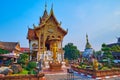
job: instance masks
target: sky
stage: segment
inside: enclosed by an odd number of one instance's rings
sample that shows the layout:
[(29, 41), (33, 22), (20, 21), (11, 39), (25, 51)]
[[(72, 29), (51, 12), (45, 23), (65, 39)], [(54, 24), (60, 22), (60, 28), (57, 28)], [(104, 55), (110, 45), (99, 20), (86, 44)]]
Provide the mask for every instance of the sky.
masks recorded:
[(61, 20), (62, 24), (61, 27), (66, 30), (67, 29), (68, 29), (68, 33), (65, 37), (63, 41), (63, 47), (68, 43), (74, 43), (75, 47), (76, 45), (80, 51), (83, 51), (85, 49), (86, 39), (86, 34), (88, 34), (90, 44), (91, 44), (93, 49), (98, 50), (102, 49), (101, 48), (101, 44), (104, 43), (108, 44), (112, 43), (117, 42), (117, 41), (116, 37), (120, 37), (120, 0), (0, 0), (0, 41), (13, 42), (20, 42), (21, 47), (29, 47), (29, 44), (27, 38), (26, 40), (27, 35), (28, 27), (33, 28), (33, 24), (38, 25), (39, 23), (39, 16), (40, 18), (43, 14), (45, 7), (45, 2), (47, 5), (47, 10), (49, 14), (51, 7), (52, 3), (53, 5), (53, 7), (54, 13), (59, 23)]

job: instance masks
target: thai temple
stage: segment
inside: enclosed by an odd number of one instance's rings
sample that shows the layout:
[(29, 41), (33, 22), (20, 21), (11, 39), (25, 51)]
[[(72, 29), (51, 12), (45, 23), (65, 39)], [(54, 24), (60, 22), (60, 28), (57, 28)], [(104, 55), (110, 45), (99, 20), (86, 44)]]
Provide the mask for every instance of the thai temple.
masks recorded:
[(47, 62), (54, 60), (52, 59), (59, 61), (63, 61), (64, 59), (64, 50), (62, 49), (62, 45), (63, 39), (67, 33), (68, 31), (63, 29), (61, 26), (61, 22), (58, 22), (54, 14), (53, 7), (52, 5), (49, 15), (46, 8), (47, 7), (45, 4), (45, 9), (42, 17), (40, 17), (39, 22), (40, 23), (36, 26), (37, 25), (33, 25), (33, 29), (29, 28), (28, 29), (27, 39), (29, 40), (30, 56), (30, 60), (40, 61), (38, 60), (42, 59), (44, 61), (49, 61)]
[(93, 53), (93, 47), (92, 49), (90, 42), (89, 44), (88, 35), (86, 33), (86, 44), (85, 49), (82, 55), (82, 57), (87, 58), (88, 58), (92, 57)]

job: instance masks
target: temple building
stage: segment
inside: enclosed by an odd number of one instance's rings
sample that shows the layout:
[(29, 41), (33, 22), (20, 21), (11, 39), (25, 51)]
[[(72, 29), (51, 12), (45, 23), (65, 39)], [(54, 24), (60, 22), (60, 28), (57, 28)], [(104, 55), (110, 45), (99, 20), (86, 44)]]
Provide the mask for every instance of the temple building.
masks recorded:
[[(118, 39), (117, 37), (117, 42), (115, 43), (107, 44), (107, 46), (111, 48), (111, 51), (113, 56), (115, 60), (119, 60), (120, 63), (120, 36)], [(112, 48), (115, 48), (115, 50), (112, 50)]]
[(19, 58), (19, 54), (21, 53), (20, 50), (20, 46), (19, 42), (6, 42), (0, 41), (0, 63), (2, 60), (3, 63), (8, 60), (13, 59), (13, 60), (16, 64), (17, 61), (17, 58)]
[[(52, 5), (52, 7), (49, 14), (48, 13), (46, 9), (46, 5), (45, 4), (45, 9), (42, 17), (40, 17), (39, 21), (39, 25), (35, 26), (37, 25), (33, 25), (33, 29), (29, 28), (28, 29), (27, 39), (29, 40), (30, 56), (30, 60), (40, 61), (38, 60), (43, 59), (45, 61), (49, 61), (53, 60), (53, 56), (55, 59), (56, 57), (58, 61), (63, 61), (64, 59), (64, 52), (62, 48), (62, 44), (64, 36), (67, 34), (67, 30), (64, 30), (61, 26), (61, 22), (58, 22), (54, 14), (53, 7)], [(58, 54), (53, 54), (53, 47), (57, 48), (56, 49), (56, 53)]]
[[(12, 53), (11, 54), (15, 56), (19, 56), (20, 50), (20, 46), (19, 42), (6, 42), (0, 41), (0, 49), (5, 50), (7, 50), (9, 53), (6, 54)], [(1, 52), (1, 54), (2, 54), (2, 53)]]
[(118, 39), (117, 37), (117, 42), (115, 43), (107, 44), (108, 47), (118, 46), (116, 45), (120, 46), (120, 36)]
[(88, 35), (86, 33), (86, 44), (85, 49), (82, 55), (84, 58), (88, 58), (88, 59), (93, 56), (93, 50), (90, 44), (88, 39)]

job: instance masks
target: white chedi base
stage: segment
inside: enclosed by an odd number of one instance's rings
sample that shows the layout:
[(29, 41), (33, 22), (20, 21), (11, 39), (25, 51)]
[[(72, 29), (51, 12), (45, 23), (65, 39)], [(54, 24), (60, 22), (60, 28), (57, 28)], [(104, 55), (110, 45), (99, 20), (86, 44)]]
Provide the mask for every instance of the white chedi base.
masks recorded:
[(62, 68), (65, 68), (67, 66), (65, 64), (67, 63), (63, 62), (62, 63)]

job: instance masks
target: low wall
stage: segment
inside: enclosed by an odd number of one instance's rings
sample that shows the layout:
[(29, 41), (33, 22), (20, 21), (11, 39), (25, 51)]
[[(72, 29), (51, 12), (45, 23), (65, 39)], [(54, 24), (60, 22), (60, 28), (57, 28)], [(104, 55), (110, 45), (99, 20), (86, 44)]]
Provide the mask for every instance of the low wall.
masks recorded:
[(40, 79), (44, 77), (44, 74), (42, 72), (41, 74), (35, 75), (25, 75), (13, 76), (8, 76), (0, 77), (0, 80), (42, 80)]
[(94, 77), (101, 77), (115, 75), (120, 75), (120, 68), (118, 69), (104, 70), (95, 70), (83, 69), (72, 66), (72, 69), (80, 73), (84, 73), (86, 75), (90, 75)]

